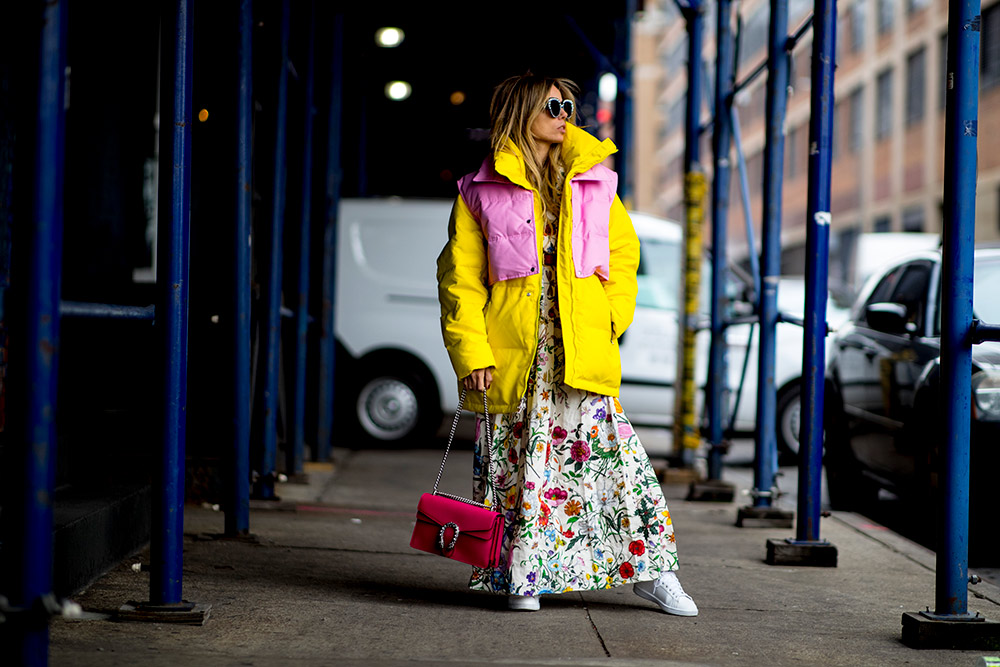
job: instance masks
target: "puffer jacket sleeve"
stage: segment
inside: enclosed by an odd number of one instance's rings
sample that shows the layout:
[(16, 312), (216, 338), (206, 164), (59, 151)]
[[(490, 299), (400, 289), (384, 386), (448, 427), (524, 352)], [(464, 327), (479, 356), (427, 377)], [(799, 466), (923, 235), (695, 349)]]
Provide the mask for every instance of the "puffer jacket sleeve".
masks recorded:
[(617, 194), (611, 206), (609, 226), (610, 254), (609, 278), (604, 283), (604, 288), (611, 307), (614, 335), (619, 338), (631, 324), (634, 316), (638, 286), (636, 276), (639, 263), (639, 241), (629, 216)]
[(464, 378), (477, 369), (495, 366), (495, 359), (487, 339), (484, 310), (489, 296), (487, 285), (487, 249), (480, 225), (460, 195), (453, 208), (449, 225), (449, 240), (437, 259), (437, 273), (442, 329), (445, 345), (458, 379)]

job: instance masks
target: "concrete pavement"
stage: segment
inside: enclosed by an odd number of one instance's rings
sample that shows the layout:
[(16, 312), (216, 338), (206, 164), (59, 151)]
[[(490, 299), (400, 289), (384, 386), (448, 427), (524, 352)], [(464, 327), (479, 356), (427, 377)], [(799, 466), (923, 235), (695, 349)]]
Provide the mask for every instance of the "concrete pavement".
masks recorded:
[[(854, 514), (835, 513), (822, 521), (823, 536), (839, 548), (838, 568), (775, 567), (764, 564), (766, 539), (792, 537), (792, 531), (734, 527), (737, 510), (745, 498), (726, 505), (684, 502), (685, 487), (665, 486), (675, 526), (681, 562), (680, 579), (701, 608), (698, 618), (669, 617), (632, 593), (629, 587), (589, 593), (544, 596), (540, 613), (508, 612), (503, 599), (467, 590), (469, 567), (410, 549), (408, 545), (417, 498), (431, 486), (441, 458), (438, 450), (337, 451), (333, 470), (312, 469), (307, 485), (281, 484), (282, 501), (252, 511), (251, 528), (258, 543), (216, 539), (223, 527), (223, 514), (205, 507), (186, 508), (184, 598), (211, 607), (210, 619), (199, 627), (110, 621), (110, 616), (123, 602), (148, 599), (148, 573), (132, 564), (149, 562), (146, 552), (129, 559), (75, 598), (87, 612), (84, 620), (52, 622), (52, 665), (278, 665), (291, 664), (400, 665), (404, 664), (483, 665), (974, 665), (982, 651), (917, 651), (901, 644), (901, 614), (923, 609), (934, 601), (934, 554)], [(451, 457), (441, 488), (464, 493), (470, 485), (471, 454), (467, 445)], [(1000, 589), (985, 582), (970, 588), (970, 610), (1000, 620)], [(745, 472), (726, 470), (734, 483), (745, 486)]]

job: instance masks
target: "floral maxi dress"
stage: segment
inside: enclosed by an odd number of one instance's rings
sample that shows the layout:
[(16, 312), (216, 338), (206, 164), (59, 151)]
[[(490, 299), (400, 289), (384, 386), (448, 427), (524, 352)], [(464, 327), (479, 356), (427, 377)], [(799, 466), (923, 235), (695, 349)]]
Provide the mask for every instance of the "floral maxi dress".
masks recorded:
[[(524, 596), (606, 588), (655, 578), (678, 567), (671, 515), (649, 460), (618, 400), (563, 385), (565, 361), (556, 294), (555, 262), (543, 262), (537, 351), (528, 381), (523, 410), (493, 416), (492, 475), (485, 474), (483, 454), (487, 441), (482, 414), (477, 418), (473, 497), (480, 502), (492, 502), (494, 484), (506, 512), (501, 567), (494, 570), (475, 568), (469, 587), (494, 593)], [(555, 257), (557, 223), (550, 213), (544, 228), (543, 251)]]

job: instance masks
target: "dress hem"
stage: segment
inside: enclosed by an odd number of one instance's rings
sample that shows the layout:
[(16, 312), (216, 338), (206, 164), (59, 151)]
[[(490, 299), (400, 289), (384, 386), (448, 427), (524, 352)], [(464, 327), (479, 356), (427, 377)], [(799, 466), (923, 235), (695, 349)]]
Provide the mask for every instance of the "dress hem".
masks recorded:
[(662, 569), (654, 574), (656, 576), (649, 576), (653, 571), (648, 572), (646, 576), (639, 576), (634, 578), (630, 581), (610, 585), (602, 586), (567, 588), (559, 591), (554, 591), (542, 593), (535, 592), (525, 595), (515, 594), (508, 592), (491, 590), (485, 587), (469, 586), (470, 590), (496, 595), (524, 597), (538, 597), (542, 595), (557, 595), (565, 593), (577, 593), (607, 590), (649, 581), (656, 581), (663, 573), (670, 572), (675, 572), (680, 568), (675, 567)]

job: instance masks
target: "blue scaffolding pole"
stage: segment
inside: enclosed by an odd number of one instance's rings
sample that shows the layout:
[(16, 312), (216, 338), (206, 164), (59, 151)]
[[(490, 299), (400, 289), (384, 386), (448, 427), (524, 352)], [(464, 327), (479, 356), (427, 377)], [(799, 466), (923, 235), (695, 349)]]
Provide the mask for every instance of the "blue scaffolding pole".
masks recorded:
[(805, 317), (802, 376), (802, 433), (800, 439), (800, 468), (798, 498), (797, 540), (805, 542), (819, 541), (819, 531), (823, 445), (823, 410), (824, 402), (826, 318), (830, 227), (832, 150), (837, 0), (816, 0), (813, 33), (809, 171), (807, 230)]
[(756, 426), (755, 486), (752, 492), (754, 507), (771, 507), (776, 467), (775, 410), (776, 396), (774, 382), (775, 358), (775, 336), (777, 320), (777, 290), (780, 271), (780, 236), (782, 205), (782, 186), (785, 112), (787, 99), (788, 69), (785, 47), (787, 36), (787, 0), (772, 0), (771, 7), (768, 59), (769, 63), (766, 104), (766, 140), (764, 174), (764, 207), (762, 217), (761, 290), (759, 297), (760, 331), (758, 341), (758, 400)]
[(829, 251), (835, 54), (836, 36), (836, 0), (815, 0), (812, 55), (809, 171), (805, 280), (806, 285), (802, 377), (802, 420), (800, 443), (797, 528), (795, 539), (768, 540), (766, 561), (770, 564), (827, 566), (832, 567), (837, 565), (837, 550), (829, 542), (820, 539), (825, 363), (826, 312)]
[(704, 5), (702, 0), (691, 0), (685, 4), (678, 1), (679, 8), (687, 20), (688, 40), (688, 58), (687, 69), (688, 91), (686, 102), (684, 167), (685, 171), (684, 195), (685, 199), (684, 258), (682, 322), (675, 386), (675, 406), (673, 432), (674, 455), (685, 468), (692, 466), (695, 453), (701, 442), (695, 411), (695, 344), (698, 322), (698, 297), (703, 247), (702, 238), (702, 226), (704, 215), (705, 176), (700, 165), (700, 117), (702, 98), (701, 61), (703, 46)]
[(161, 61), (172, 76), (164, 76), (162, 100), (172, 105), (160, 111), (161, 127), (172, 129), (161, 133), (160, 204), (157, 247), (158, 287), (157, 325), (160, 329), (164, 367), (163, 384), (163, 433), (159, 460), (155, 468), (151, 535), (150, 604), (161, 608), (182, 603), (183, 521), (184, 511), (188, 333), (189, 255), (193, 41), (192, 0), (177, 0), (176, 4), (164, 6), (176, 10), (173, 15), (164, 15), (164, 47)]
[(291, 410), (290, 431), (286, 446), (286, 473), (290, 476), (300, 474), (303, 470), (305, 439), (306, 373), (310, 269), (312, 173), (312, 156), (314, 101), (314, 67), (315, 3), (310, 3), (304, 102), (301, 210), (299, 257), (299, 270), (297, 296), (294, 380), (292, 390), (293, 405)]
[[(762, 218), (761, 285), (758, 310), (760, 327), (758, 342), (758, 395), (755, 434), (756, 441), (754, 486), (752, 490), (753, 508), (770, 509), (776, 491), (775, 480), (777, 461), (775, 432), (776, 390), (774, 377), (775, 369), (775, 336), (778, 317), (777, 304), (777, 291), (780, 272), (780, 235), (782, 208), (782, 185), (785, 119), (789, 66), (786, 54), (788, 6), (787, 0), (772, 0), (769, 31), (767, 95), (766, 100), (766, 143), (764, 162), (764, 202)], [(786, 522), (791, 528), (791, 517), (777, 519)]]
[(47, 665), (49, 642), (48, 613), (53, 612), (53, 498), (55, 481), (57, 368), (59, 339), (59, 308), (62, 256), (65, 113), (64, 104), (67, 21), (67, 1), (45, 4), (41, 33), (34, 194), (32, 202), (33, 219), (28, 294), (26, 365), (28, 385), (27, 416), (25, 433), (21, 529), (20, 582), (11, 593), (12, 606), (27, 611), (28, 617), (11, 633), (16, 637), (13, 647), (15, 663), (36, 666)]
[(945, 438), (941, 473), (942, 519), (936, 571), (935, 615), (944, 618), (962, 618), (967, 616), (970, 447), (971, 391), (971, 342), (976, 184), (978, 102), (978, 83), (980, 2), (975, 0), (949, 2), (948, 83), (946, 106), (944, 200), (946, 209), (942, 242), (941, 393), (945, 401)]
[(230, 500), (225, 519), (225, 532), (227, 536), (246, 535), (249, 531), (250, 421), (251, 417), (251, 263), (252, 195), (252, 113), (252, 48), (253, 14), (252, 0), (240, 0), (238, 21), (239, 40), (238, 53), (237, 147), (236, 218), (235, 222), (234, 255), (233, 379), (234, 385), (232, 471)]
[(320, 342), (320, 368), (317, 445), (313, 456), (320, 461), (326, 461), (331, 457), (334, 410), (336, 345), (335, 340), (337, 226), (340, 194), (341, 170), (340, 154), (343, 72), (342, 67), (343, 15), (338, 13), (333, 19), (329, 106), (328, 113), (328, 136), (326, 178), (326, 221), (323, 237), (322, 330)]
[(290, 0), (283, 0), (281, 6), (280, 51), (276, 106), (276, 125), (270, 245), (270, 262), (268, 278), (266, 324), (266, 345), (264, 377), (262, 450), (258, 468), (259, 477), (256, 482), (255, 496), (262, 499), (275, 499), (274, 485), (276, 473), (280, 338), (281, 328), (281, 296), (283, 240), (286, 176), (286, 130), (290, 9)]
[(725, 334), (725, 321), (728, 314), (726, 288), (727, 266), (726, 262), (730, 184), (730, 156), (732, 141), (731, 107), (734, 78), (734, 41), (731, 23), (732, 0), (718, 0), (717, 12), (716, 49), (717, 47), (713, 135), (714, 169), (712, 185), (712, 235), (711, 342), (709, 362), (707, 400), (708, 406), (709, 440), (708, 479), (721, 480), (722, 473), (723, 431), (727, 382), (727, 348)]
[(980, 22), (980, 0), (958, 0), (949, 3), (944, 191), (945, 212), (942, 238), (941, 299), (941, 407), (945, 414), (940, 473), (941, 517), (936, 566), (935, 611), (907, 612), (902, 617), (903, 642), (916, 648), (952, 648), (994, 650), (1000, 643), (1000, 623), (968, 612), (968, 544), (969, 530), (972, 343), (999, 339), (1000, 328), (973, 320), (974, 239), (976, 199)]

